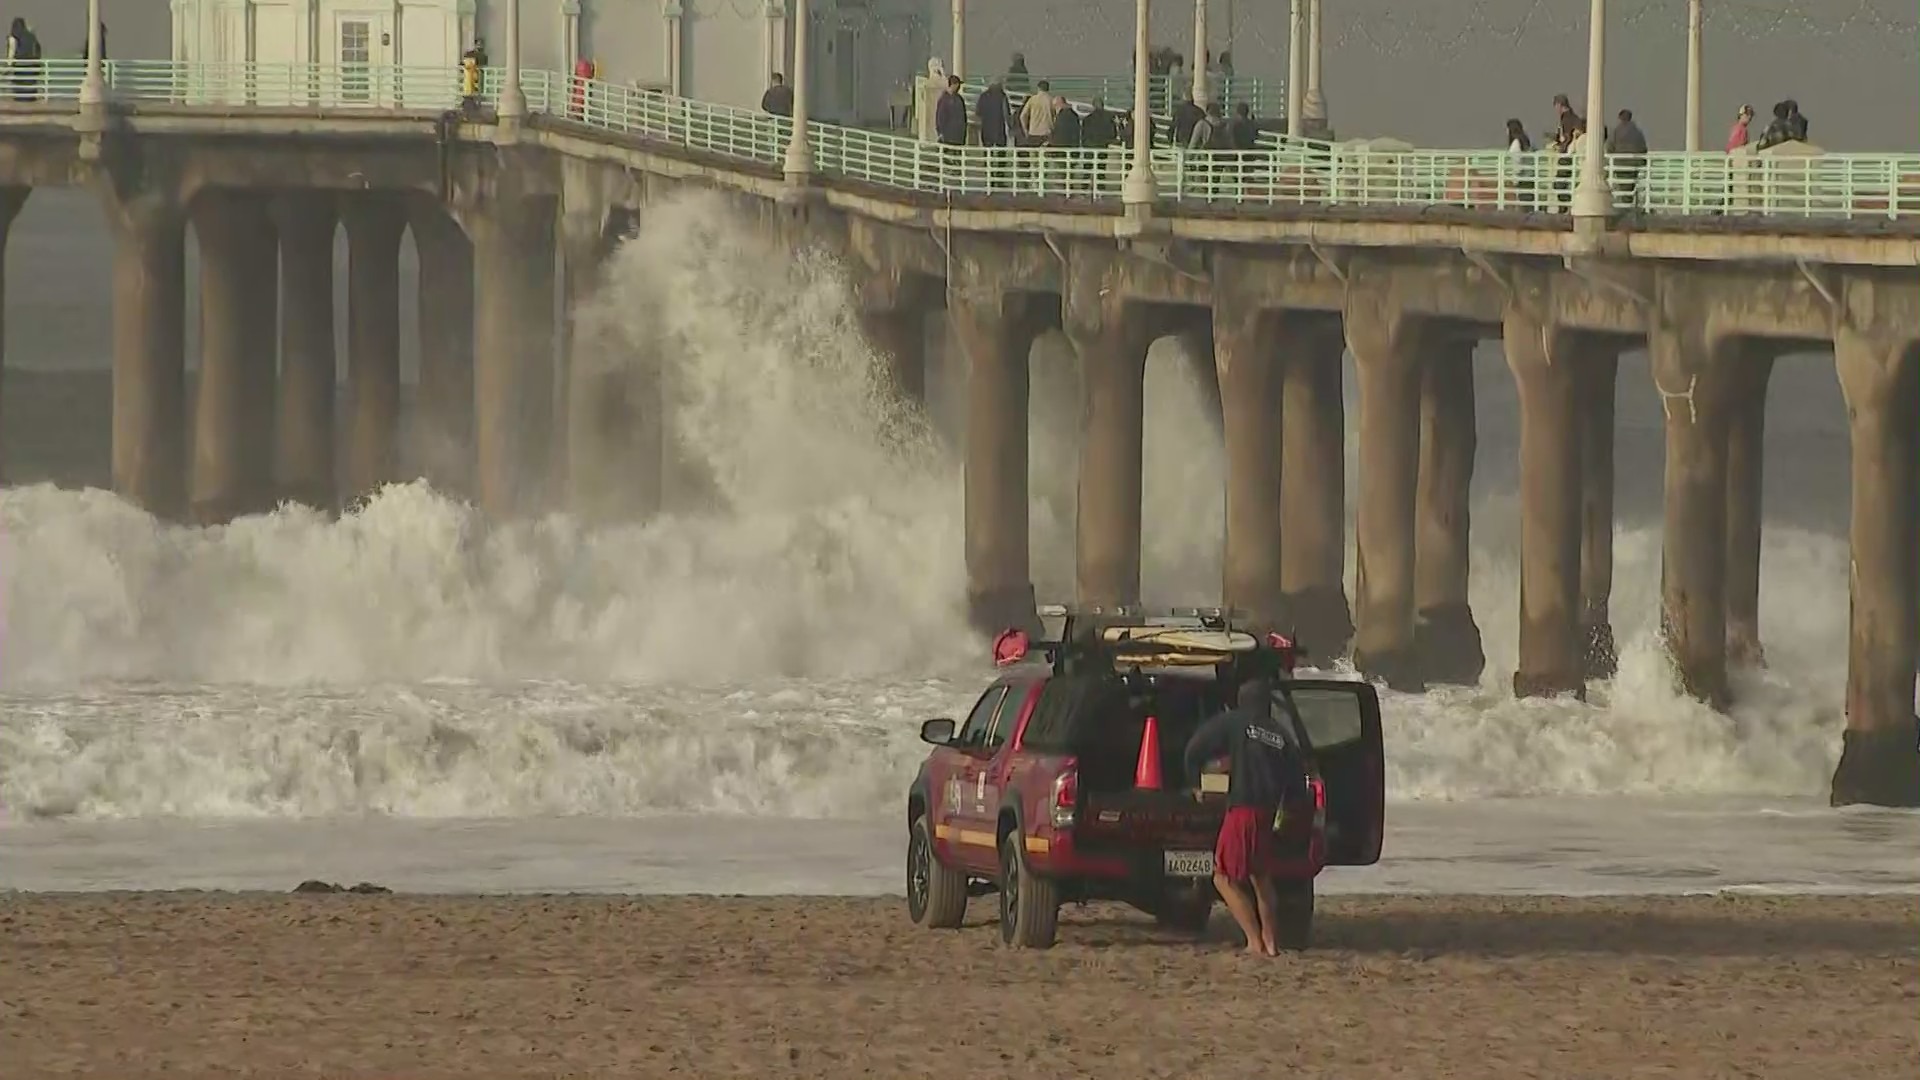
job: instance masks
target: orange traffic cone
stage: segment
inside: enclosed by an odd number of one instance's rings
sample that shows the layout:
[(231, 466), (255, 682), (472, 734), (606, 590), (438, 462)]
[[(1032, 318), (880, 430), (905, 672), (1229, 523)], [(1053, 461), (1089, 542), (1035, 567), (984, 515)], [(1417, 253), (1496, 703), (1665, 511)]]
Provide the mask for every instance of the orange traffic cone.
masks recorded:
[(1145, 720), (1136, 768), (1136, 788), (1142, 790), (1160, 790), (1162, 786), (1162, 769), (1157, 718), (1150, 715)]

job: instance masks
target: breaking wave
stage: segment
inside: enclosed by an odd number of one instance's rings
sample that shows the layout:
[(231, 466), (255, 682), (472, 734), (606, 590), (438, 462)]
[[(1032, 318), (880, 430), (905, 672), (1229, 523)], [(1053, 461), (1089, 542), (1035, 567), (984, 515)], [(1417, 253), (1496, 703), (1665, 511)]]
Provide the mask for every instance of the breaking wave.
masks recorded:
[[(671, 435), (709, 487), (707, 504), (637, 525), (589, 527), (566, 515), (497, 527), (423, 484), (397, 485), (338, 521), (293, 508), (208, 530), (164, 525), (106, 493), (34, 487), (0, 491), (0, 595), (6, 622), (0, 653), (0, 796), (9, 814), (30, 817), (643, 814), (686, 811), (852, 818), (891, 813), (920, 756), (917, 720), (964, 710), (980, 680), (982, 648), (965, 629), (960, 475), (949, 432), (951, 365), (934, 370), (929, 415), (891, 406), (855, 318), (847, 280), (826, 258), (778, 253), (711, 201), (697, 197), (659, 214), (616, 253), (589, 318), (610, 359), (646, 354), (669, 366), (680, 400)], [(1483, 686), (1388, 698), (1391, 791), (1400, 800), (1585, 793), (1808, 794), (1822, 790), (1837, 742), (1846, 634), (1846, 543), (1809, 531), (1769, 529), (1763, 621), (1771, 637), (1796, 643), (1741, 685), (1742, 705), (1723, 717), (1673, 695), (1653, 640), (1659, 558), (1657, 529), (1623, 527), (1617, 541), (1616, 625), (1623, 643), (1622, 674), (1590, 703), (1513, 701), (1505, 688), (1516, 645), (1518, 519), (1508, 495), (1490, 494), (1477, 506), (1473, 591), (1490, 661)], [(1172, 602), (1218, 595), (1221, 451), (1199, 385), (1169, 339), (1149, 362), (1145, 593)], [(1070, 348), (1045, 339), (1033, 356), (1033, 567), (1043, 597), (1070, 589), (1078, 377)]]

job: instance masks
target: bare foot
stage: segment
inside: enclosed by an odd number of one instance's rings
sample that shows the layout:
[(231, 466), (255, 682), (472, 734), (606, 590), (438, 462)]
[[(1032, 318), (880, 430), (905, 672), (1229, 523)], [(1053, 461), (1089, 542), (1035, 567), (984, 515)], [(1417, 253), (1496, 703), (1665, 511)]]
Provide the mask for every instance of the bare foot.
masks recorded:
[(1279, 951), (1275, 938), (1270, 936), (1264, 936), (1261, 944), (1262, 950), (1262, 954), (1269, 957), (1278, 957)]
[(1246, 946), (1246, 952), (1251, 955), (1260, 956), (1267, 956), (1263, 943), (1249, 939)]

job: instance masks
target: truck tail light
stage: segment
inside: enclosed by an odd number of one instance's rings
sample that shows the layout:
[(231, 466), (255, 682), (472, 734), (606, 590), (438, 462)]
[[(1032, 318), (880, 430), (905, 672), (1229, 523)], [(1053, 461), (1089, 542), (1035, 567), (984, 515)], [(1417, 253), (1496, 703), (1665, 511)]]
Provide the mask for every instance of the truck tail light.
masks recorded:
[(1312, 835), (1310, 841), (1310, 857), (1317, 866), (1324, 863), (1327, 820), (1327, 798), (1324, 780), (1318, 776), (1309, 776), (1309, 784), (1314, 806)]
[(1070, 829), (1074, 826), (1077, 797), (1077, 769), (1069, 768), (1054, 779), (1050, 803), (1050, 822), (1055, 829)]

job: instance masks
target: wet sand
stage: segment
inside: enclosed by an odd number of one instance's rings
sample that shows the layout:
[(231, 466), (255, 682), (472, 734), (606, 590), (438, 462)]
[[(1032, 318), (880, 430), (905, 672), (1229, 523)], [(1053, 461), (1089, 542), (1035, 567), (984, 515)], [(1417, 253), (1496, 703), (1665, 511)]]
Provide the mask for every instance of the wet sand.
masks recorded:
[(10, 1080), (47, 1076), (618, 1077), (1262, 1077), (1820, 1077), (1824, 1080), (1911, 1075), (1920, 1046), (1920, 904), (1913, 898), (1607, 898), (1345, 897), (1324, 899), (1316, 951), (1268, 961), (1239, 954), (1222, 914), (1204, 945), (1157, 931), (1146, 918), (1122, 908), (1067, 909), (1057, 949), (1017, 954), (999, 948), (991, 898), (976, 900), (963, 931), (930, 933), (909, 925), (899, 899), (536, 898), (154, 893), (0, 896), (0, 1056)]

